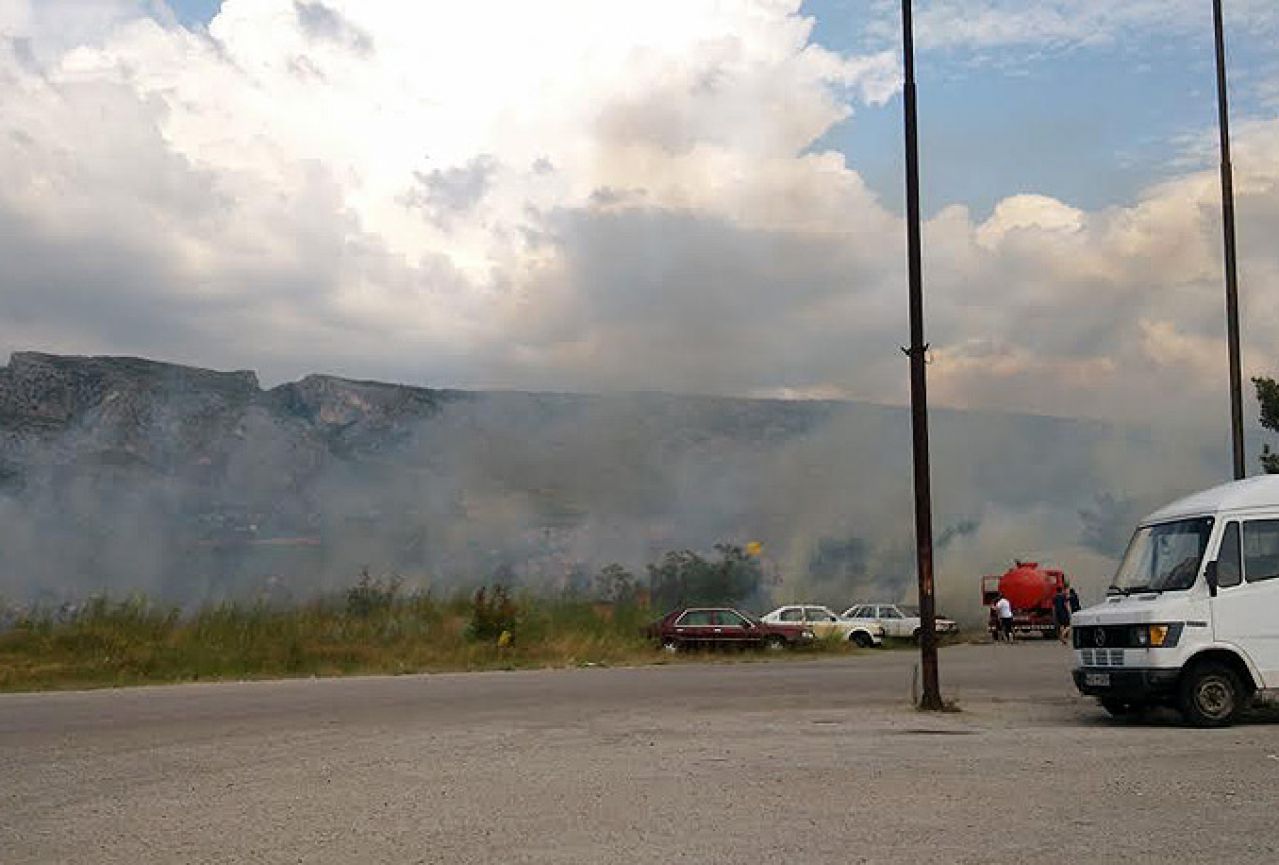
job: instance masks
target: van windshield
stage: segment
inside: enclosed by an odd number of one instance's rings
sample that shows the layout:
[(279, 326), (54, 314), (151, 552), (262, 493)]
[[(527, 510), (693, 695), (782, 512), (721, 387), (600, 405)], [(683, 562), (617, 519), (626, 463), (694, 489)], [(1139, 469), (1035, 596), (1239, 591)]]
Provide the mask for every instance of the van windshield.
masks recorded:
[(1213, 525), (1213, 518), (1194, 518), (1139, 528), (1131, 540), (1111, 587), (1110, 591), (1125, 594), (1147, 591), (1162, 591), (1187, 589), (1195, 582)]

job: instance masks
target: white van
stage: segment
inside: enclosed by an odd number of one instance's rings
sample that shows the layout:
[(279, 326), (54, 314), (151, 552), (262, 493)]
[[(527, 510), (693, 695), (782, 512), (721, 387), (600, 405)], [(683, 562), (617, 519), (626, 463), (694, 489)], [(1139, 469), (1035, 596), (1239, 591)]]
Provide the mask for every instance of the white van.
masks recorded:
[(1202, 726), (1223, 726), (1234, 720), (1260, 690), (1279, 688), (1279, 474), (1241, 480), (1188, 496), (1157, 511), (1139, 523), (1104, 603), (1076, 612), (1072, 619), (1076, 685), (1083, 694), (1096, 696), (1107, 711), (1118, 716), (1152, 705), (1176, 706), (1189, 722)]

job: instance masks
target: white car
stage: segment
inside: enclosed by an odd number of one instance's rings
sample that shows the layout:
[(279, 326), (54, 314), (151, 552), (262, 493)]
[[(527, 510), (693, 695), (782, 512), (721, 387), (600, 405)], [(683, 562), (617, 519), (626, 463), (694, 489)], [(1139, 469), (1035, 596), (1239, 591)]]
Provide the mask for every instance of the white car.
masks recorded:
[(801, 624), (808, 626), (818, 638), (824, 638), (834, 634), (860, 647), (865, 648), (882, 645), (884, 629), (875, 622), (856, 622), (837, 615), (827, 607), (812, 605), (787, 605), (776, 609), (762, 617), (763, 622), (774, 623)]
[[(878, 623), (883, 629), (885, 636), (917, 640), (921, 626), (918, 607), (895, 604), (855, 604), (843, 613), (843, 618), (856, 621)], [(959, 631), (958, 625), (955, 621), (941, 617), (935, 617), (935, 624), (937, 634), (953, 634)]]

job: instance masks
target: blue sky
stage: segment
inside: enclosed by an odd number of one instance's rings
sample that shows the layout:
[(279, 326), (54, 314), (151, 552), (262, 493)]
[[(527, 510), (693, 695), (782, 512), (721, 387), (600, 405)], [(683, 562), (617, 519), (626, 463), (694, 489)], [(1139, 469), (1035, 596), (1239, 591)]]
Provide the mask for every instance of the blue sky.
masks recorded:
[[(1211, 20), (1205, 13), (1202, 31), (1169, 35), (1162, 29), (1126, 33), (1120, 41), (1087, 46), (1002, 46), (980, 52), (931, 49), (927, 37), (917, 37), (917, 76), (920, 106), (923, 194), (927, 211), (954, 202), (968, 204), (981, 218), (997, 199), (1032, 191), (1053, 196), (1076, 207), (1091, 209), (1132, 199), (1142, 188), (1185, 168), (1187, 140), (1215, 129), (1216, 111)], [(896, 97), (883, 106), (862, 105), (855, 116), (829, 133), (820, 144), (839, 148), (891, 206), (900, 210), (902, 165), (900, 152), (901, 100)], [(1254, 116), (1262, 110), (1255, 72), (1276, 59), (1271, 45), (1249, 38), (1227, 18), (1233, 117)], [(854, 50), (866, 44), (867, 0), (805, 0), (804, 11), (815, 18), (814, 40), (838, 50)]]
[(221, 0), (170, 0), (170, 5), (177, 14), (182, 22), (188, 25), (197, 25), (207, 23), (216, 13), (221, 4)]

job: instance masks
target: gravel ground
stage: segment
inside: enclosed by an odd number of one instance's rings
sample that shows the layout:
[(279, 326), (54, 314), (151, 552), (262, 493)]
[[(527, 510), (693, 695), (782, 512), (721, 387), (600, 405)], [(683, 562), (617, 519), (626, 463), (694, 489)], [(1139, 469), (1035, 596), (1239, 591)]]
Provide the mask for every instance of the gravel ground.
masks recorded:
[(1137, 721), (1114, 722), (1072, 691), (1068, 653), (1056, 643), (959, 646), (942, 651), (943, 690), (962, 707), (959, 713), (921, 714), (907, 707), (915, 654), (881, 651), (848, 658), (603, 669), (294, 681), (0, 696), (0, 861), (4, 863), (591, 863), (728, 863), (781, 859), (805, 863), (1279, 862), (1279, 736), (1270, 712), (1221, 732), (1184, 728), (1172, 713)]

